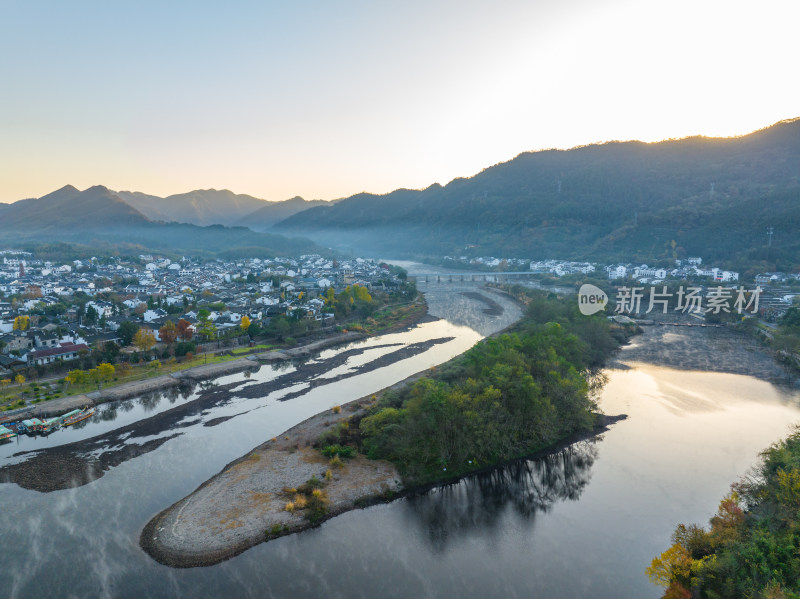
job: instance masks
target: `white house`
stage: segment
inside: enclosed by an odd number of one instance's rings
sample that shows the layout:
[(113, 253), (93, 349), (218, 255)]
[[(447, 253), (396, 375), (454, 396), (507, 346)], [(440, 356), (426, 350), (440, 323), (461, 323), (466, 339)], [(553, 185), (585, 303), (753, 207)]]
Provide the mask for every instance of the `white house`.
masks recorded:
[(143, 316), (144, 322), (150, 322), (167, 316), (167, 313), (163, 310), (159, 309), (153, 310), (152, 309), (144, 312)]
[(134, 309), (140, 305), (145, 304), (147, 303), (137, 298), (133, 298), (133, 299), (124, 300), (123, 303), (125, 306), (131, 309)]
[(113, 306), (110, 302), (102, 301), (91, 301), (87, 302), (86, 306), (92, 306), (97, 312), (99, 317), (103, 317), (110, 318), (113, 313)]
[(618, 265), (611, 265), (606, 267), (608, 274), (608, 278), (611, 279), (625, 278), (628, 275), (626, 266), (620, 264)]
[(660, 268), (652, 268), (645, 265), (640, 266), (642, 267), (636, 267), (634, 270), (634, 277), (650, 277), (661, 280), (665, 279), (667, 274), (666, 269)]

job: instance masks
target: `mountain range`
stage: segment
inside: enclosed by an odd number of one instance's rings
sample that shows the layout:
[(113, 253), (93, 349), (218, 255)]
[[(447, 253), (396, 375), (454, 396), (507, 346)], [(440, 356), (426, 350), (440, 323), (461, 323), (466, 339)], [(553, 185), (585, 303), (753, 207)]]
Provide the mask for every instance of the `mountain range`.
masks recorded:
[[(281, 253), (316, 248), (309, 240), (289, 240), (285, 236), (305, 236), (322, 245), (369, 255), (427, 258), (445, 255), (499, 255), (540, 258), (648, 261), (696, 255), (725, 264), (800, 264), (800, 119), (793, 119), (744, 136), (732, 138), (693, 137), (656, 143), (612, 142), (570, 149), (528, 152), (469, 177), (421, 190), (399, 189), (384, 195), (362, 193), (332, 202), (295, 198), (275, 203), (225, 190), (199, 190), (163, 198), (138, 192), (115, 192), (99, 185), (80, 192), (70, 185), (37, 199), (0, 204), (0, 236), (10, 240), (115, 240), (158, 247), (205, 251), (268, 248)], [(771, 248), (768, 244), (767, 229), (773, 231)]]
[[(456, 179), (444, 186), (436, 184), (424, 190), (400, 189), (385, 195), (358, 194), (328, 206), (316, 207), (297, 213), (277, 224), (274, 230), (289, 234), (303, 234), (330, 246), (398, 256), (497, 255), (543, 258), (649, 261), (696, 255), (727, 263), (743, 264), (770, 263), (800, 265), (800, 118), (736, 138), (693, 137), (656, 143), (612, 142), (564, 150), (550, 150), (524, 153), (511, 160), (486, 169), (473, 177)], [(767, 228), (773, 229), (772, 247), (768, 247)]]
[[(288, 238), (278, 234), (254, 231), (240, 226), (228, 227), (217, 224), (202, 226), (186, 222), (164, 222), (151, 217), (158, 206), (157, 197), (127, 192), (118, 193), (99, 185), (81, 191), (70, 185), (36, 199), (28, 199), (8, 204), (0, 204), (0, 239), (9, 243), (41, 243), (64, 242), (81, 244), (126, 245), (152, 249), (174, 250), (186, 253), (248, 253), (267, 253), (282, 255), (323, 251), (310, 240), (302, 238)], [(246, 203), (233, 193), (210, 190), (184, 194), (179, 198), (198, 210), (185, 209), (182, 213), (202, 222), (199, 209), (210, 203), (217, 213), (233, 213), (237, 219), (236, 207)], [(263, 210), (268, 202), (251, 198), (259, 202), (258, 209)], [(156, 215), (161, 218), (168, 213), (162, 208)], [(136, 208), (130, 200), (130, 196), (136, 196)], [(296, 200), (289, 200), (292, 206), (298, 206)], [(218, 201), (213, 203), (214, 195)]]

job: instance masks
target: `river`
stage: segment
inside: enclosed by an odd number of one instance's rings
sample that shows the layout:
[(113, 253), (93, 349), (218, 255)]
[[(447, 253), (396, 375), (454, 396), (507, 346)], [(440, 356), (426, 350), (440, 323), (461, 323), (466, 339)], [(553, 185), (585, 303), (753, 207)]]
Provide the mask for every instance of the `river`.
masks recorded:
[[(609, 369), (599, 405), (607, 413), (629, 415), (597, 440), (580, 442), (547, 458), (522, 462), (420, 495), (343, 514), (314, 529), (259, 545), (230, 560), (209, 568), (172, 569), (153, 562), (138, 546), (139, 532), (153, 515), (183, 497), (238, 456), (316, 412), (375, 391), (464, 351), (482, 337), (514, 321), (519, 309), (507, 299), (471, 284), (422, 285), (432, 314), (444, 318), (410, 330), (324, 351), (307, 365), (288, 365), (220, 378), (212, 386), (109, 405), (83, 427), (0, 446), (0, 466), (19, 465), (32, 456), (18, 453), (47, 447), (54, 454), (79, 440), (93, 445), (79, 459), (99, 461), (106, 469), (83, 476), (81, 486), (48, 492), (25, 489), (16, 484), (0, 484), (0, 596), (17, 597), (485, 597), (659, 597), (659, 591), (643, 576), (650, 559), (669, 545), (669, 535), (677, 522), (706, 522), (730, 484), (755, 462), (759, 451), (784, 435), (800, 417), (798, 391), (762, 379), (775, 374), (753, 353), (747, 374), (736, 374), (741, 345), (696, 329), (669, 333), (652, 328), (621, 352)], [(682, 362), (687, 347), (697, 350), (705, 342), (708, 352), (721, 352), (717, 372)], [(376, 360), (404, 349), (403, 359), (373, 369)], [(655, 356), (648, 350), (654, 345), (674, 349)]]

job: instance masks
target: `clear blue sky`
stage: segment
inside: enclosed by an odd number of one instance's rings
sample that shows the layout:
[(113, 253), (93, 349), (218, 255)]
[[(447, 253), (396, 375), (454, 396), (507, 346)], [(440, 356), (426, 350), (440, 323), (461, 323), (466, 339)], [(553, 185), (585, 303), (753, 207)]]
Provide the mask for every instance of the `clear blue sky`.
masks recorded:
[(70, 183), (82, 189), (95, 184), (162, 195), (214, 186), (277, 201), (296, 195), (332, 200), (364, 190), (382, 194), (398, 187), (423, 187), (473, 173), (527, 150), (571, 146), (614, 139), (657, 140), (694, 134), (735, 135), (800, 115), (799, 46), (800, 2), (792, 1), (614, 0), (507, 1), (233, 2), (168, 1), (152, 2), (0, 0), (0, 202), (38, 196)]

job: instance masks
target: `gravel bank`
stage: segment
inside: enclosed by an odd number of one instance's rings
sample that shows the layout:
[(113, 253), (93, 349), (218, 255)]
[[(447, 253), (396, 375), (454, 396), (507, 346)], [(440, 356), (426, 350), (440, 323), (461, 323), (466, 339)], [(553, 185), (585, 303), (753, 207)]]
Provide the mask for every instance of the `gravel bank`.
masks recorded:
[[(191, 494), (160, 513), (145, 526), (140, 538), (141, 546), (157, 561), (175, 567), (207, 566), (220, 562), (270, 538), (295, 532), (313, 526), (300, 514), (284, 510), (288, 498), (282, 489), (298, 487), (314, 476), (323, 480), (329, 462), (311, 445), (326, 429), (364, 409), (372, 400), (365, 399), (351, 403), (339, 415), (328, 412), (321, 413), (293, 427), (275, 439), (267, 442), (230, 464)], [(330, 502), (327, 518), (355, 508), (360, 502), (400, 491), (400, 476), (390, 462), (369, 460), (360, 456), (346, 461), (343, 468), (332, 468), (333, 478), (324, 486)]]

